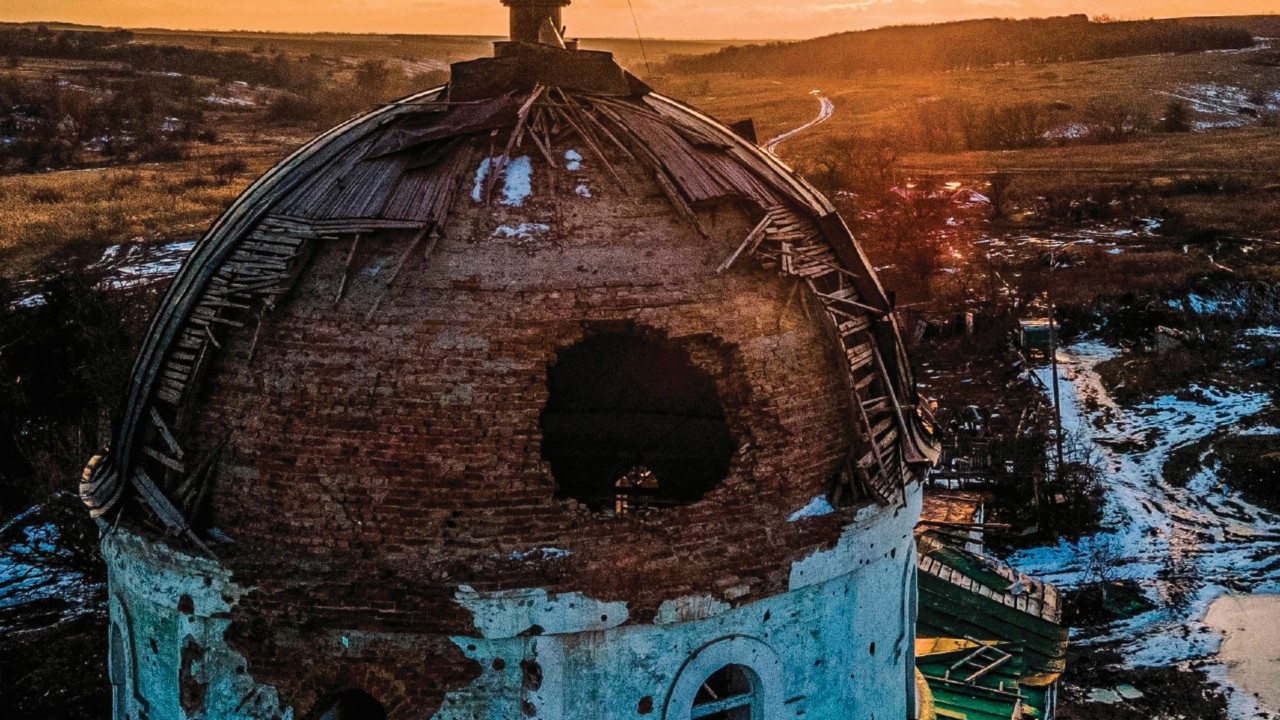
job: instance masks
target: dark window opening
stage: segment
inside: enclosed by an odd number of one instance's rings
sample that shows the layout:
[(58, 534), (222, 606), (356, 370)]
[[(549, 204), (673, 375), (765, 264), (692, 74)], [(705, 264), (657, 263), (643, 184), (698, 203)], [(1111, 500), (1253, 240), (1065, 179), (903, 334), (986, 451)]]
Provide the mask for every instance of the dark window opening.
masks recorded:
[(306, 715), (306, 720), (387, 720), (387, 714), (383, 705), (366, 692), (356, 689), (349, 689), (320, 698), (313, 710)]
[(756, 690), (757, 680), (754, 673), (749, 668), (739, 665), (727, 665), (714, 673), (703, 683), (695, 697), (690, 716), (692, 720), (756, 720)]
[(110, 632), (108, 664), (108, 675), (112, 690), (114, 713), (114, 718), (128, 718), (127, 692), (129, 688), (127, 680), (128, 670), (126, 663), (126, 646), (119, 625), (112, 622)]
[(684, 351), (670, 344), (622, 334), (601, 334), (589, 338), (561, 352), (548, 374), (549, 399), (541, 418), (544, 458), (549, 462), (557, 484), (557, 496), (579, 499), (591, 509), (625, 515), (695, 502), (726, 477), (736, 448), (713, 377), (692, 365)]

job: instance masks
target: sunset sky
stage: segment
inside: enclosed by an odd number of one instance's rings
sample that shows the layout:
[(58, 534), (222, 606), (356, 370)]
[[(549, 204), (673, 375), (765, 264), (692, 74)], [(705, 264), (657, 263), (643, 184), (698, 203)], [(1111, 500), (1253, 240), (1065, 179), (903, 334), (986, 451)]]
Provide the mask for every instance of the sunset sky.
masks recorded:
[[(899, 23), (918, 23), (982, 17), (1024, 17), (1081, 13), (1132, 18), (1273, 13), (1280, 9), (1280, 0), (812, 0), (763, 2), (755, 0), (633, 0), (640, 26), (646, 36), (674, 38), (800, 38)], [(506, 33), (505, 9), (495, 0), (0, 0), (0, 21), (62, 21), (113, 26), (174, 28), (500, 35)], [(635, 35), (626, 0), (575, 0), (566, 17), (570, 36), (595, 37)]]

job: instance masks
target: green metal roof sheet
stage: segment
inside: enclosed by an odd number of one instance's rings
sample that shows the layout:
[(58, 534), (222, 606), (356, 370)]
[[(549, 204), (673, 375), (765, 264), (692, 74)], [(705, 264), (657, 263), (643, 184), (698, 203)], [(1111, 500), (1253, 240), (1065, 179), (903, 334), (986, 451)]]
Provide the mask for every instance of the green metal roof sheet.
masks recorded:
[[(919, 609), (917, 633), (920, 637), (970, 638), (987, 641), (1001, 641), (1018, 644), (1029, 674), (1059, 673), (1064, 670), (1069, 630), (1056, 621), (1059, 611), (1056, 588), (1004, 571), (989, 560), (957, 549), (934, 546), (924, 548), (919, 557)], [(1021, 593), (1010, 592), (1015, 584), (1022, 584)]]

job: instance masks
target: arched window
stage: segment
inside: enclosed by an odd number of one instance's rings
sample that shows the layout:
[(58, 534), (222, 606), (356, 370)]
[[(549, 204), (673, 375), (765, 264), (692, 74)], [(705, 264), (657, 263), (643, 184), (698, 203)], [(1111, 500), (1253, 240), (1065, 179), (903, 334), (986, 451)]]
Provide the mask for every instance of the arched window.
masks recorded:
[(759, 639), (737, 635), (710, 642), (698, 650), (685, 662), (669, 691), (663, 709), (663, 720), (774, 720), (785, 716), (782, 665), (780, 657), (771, 647)]
[(543, 458), (549, 461), (559, 497), (574, 498), (594, 510), (622, 515), (695, 502), (727, 476), (736, 447), (713, 377), (691, 364), (686, 352), (673, 343), (623, 334), (596, 334), (562, 351), (548, 373), (548, 401), (541, 417)]
[(757, 699), (759, 680), (751, 669), (741, 665), (730, 664), (719, 669), (706, 679), (696, 693), (690, 713), (691, 720), (761, 720), (762, 716)]
[(328, 695), (320, 699), (310, 713), (305, 716), (305, 720), (387, 720), (387, 714), (383, 705), (366, 692), (356, 689), (350, 689)]

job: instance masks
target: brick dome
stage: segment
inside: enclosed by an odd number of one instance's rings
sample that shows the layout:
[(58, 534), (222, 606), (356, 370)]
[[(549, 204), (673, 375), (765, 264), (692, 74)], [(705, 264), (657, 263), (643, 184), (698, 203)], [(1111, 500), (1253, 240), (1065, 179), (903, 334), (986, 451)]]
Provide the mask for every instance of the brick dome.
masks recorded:
[[(427, 709), (480, 672), (448, 638), (478, 632), (534, 635), (557, 632), (556, 619), (534, 607), (546, 597), (582, 596), (596, 630), (687, 619), (686, 597), (737, 607), (788, 592), (802, 559), (836, 544), (861, 512), (896, 512), (932, 455), (890, 305), (863, 255), (831, 204), (774, 158), (708, 116), (654, 93), (604, 55), (513, 42), (500, 46), (498, 57), (455, 66), (452, 84), (388, 104), (318, 138), (255, 182), (197, 245), (162, 302), (138, 360), (115, 447), (82, 487), (94, 517), (118, 519), (143, 536), (178, 535), (175, 545), (212, 558), (249, 592), (229, 612), (228, 642), (249, 660), (249, 671), (293, 699), (315, 699), (344, 682)], [(489, 615), (483, 598), (533, 589), (526, 623)], [(334, 632), (409, 633), (414, 639), (329, 652)]]

